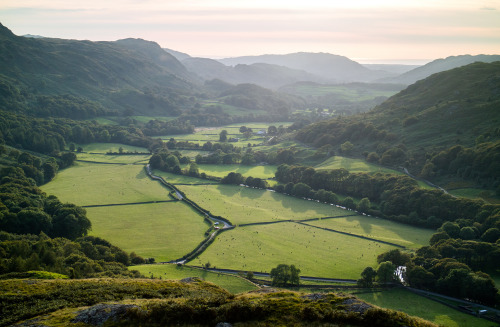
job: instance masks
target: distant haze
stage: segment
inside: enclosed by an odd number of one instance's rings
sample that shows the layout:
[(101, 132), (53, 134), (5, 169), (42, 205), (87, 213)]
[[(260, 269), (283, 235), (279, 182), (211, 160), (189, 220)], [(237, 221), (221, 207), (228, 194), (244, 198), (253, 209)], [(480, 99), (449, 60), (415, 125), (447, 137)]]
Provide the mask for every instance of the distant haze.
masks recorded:
[[(325, 52), (349, 57), (362, 63), (396, 63), (423, 64), (433, 59), (462, 54), (500, 54), (500, 3), (496, 0), (408, 0), (404, 1), (388, 0), (364, 0), (340, 1), (310, 0), (306, 1), (290, 0), (210, 0), (110, 0), (106, 1), (88, 0), (83, 2), (56, 0), (7, 0), (0, 2), (0, 22), (11, 29), (17, 35), (30, 34), (69, 39), (112, 40), (132, 37), (155, 41), (163, 47), (202, 57), (217, 58), (264, 54), (284, 54), (304, 51), (311, 52)], [(402, 59), (412, 59), (401, 63)]]

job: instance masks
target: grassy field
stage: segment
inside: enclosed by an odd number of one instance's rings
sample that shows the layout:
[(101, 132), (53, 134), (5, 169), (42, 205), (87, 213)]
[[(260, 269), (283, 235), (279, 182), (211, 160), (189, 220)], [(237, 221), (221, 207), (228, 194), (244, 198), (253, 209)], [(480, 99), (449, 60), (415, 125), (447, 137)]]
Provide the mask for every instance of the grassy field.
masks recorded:
[(383, 173), (398, 174), (400, 175), (404, 173), (399, 171), (383, 167), (369, 163), (364, 160), (344, 157), (338, 156), (334, 156), (329, 158), (314, 168), (319, 169), (338, 169), (343, 168), (351, 172), (361, 172), (372, 173), (379, 172)]
[(403, 289), (399, 289), (395, 288), (381, 292), (357, 294), (354, 295), (369, 303), (385, 308), (401, 311), (413, 316), (417, 316), (435, 323), (441, 326), (452, 327), (488, 327), (496, 325), (489, 321), (466, 314), (460, 312), (436, 302), (417, 295)]
[(494, 195), (494, 191), (482, 189), (474, 188), (462, 188), (458, 189), (448, 190), (449, 193), (453, 195), (458, 197), (462, 197), (472, 199), (480, 199), (488, 203), (496, 204), (500, 204), (500, 197)]
[(110, 204), (164, 200), (168, 200), (168, 191), (159, 183), (152, 180), (147, 176), (143, 167), (135, 165), (119, 165), (91, 164), (78, 162), (73, 167), (60, 171), (54, 179), (49, 183), (42, 186), (41, 189), (48, 194), (56, 195), (61, 201), (66, 202), (74, 203), (82, 206), (87, 205)]
[(157, 262), (175, 260), (190, 252), (203, 240), (205, 231), (210, 227), (203, 222), (203, 218), (187, 205), (181, 202), (120, 206), (87, 208), (87, 215), (92, 223), (92, 230), (91, 235), (102, 237), (119, 247), (128, 252), (134, 252), (144, 257), (154, 257)]
[(153, 170), (153, 174), (157, 176), (163, 177), (166, 181), (172, 184), (196, 184), (205, 183), (218, 184), (218, 182), (187, 176), (183, 175), (179, 175), (161, 171), (159, 170)]
[(306, 222), (310, 225), (332, 229), (372, 238), (398, 244), (412, 249), (416, 249), (428, 245), (428, 242), (435, 230), (414, 227), (378, 218), (363, 216), (354, 216), (351, 217), (328, 219)]
[(269, 191), (238, 186), (228, 185), (208, 185), (188, 186), (182, 185), (178, 187), (185, 193), (187, 197), (212, 213), (229, 219), (233, 224), (237, 224), (278, 221), (282, 220), (315, 218), (348, 215), (352, 215), (353, 211), (348, 211), (329, 205), (301, 199)]
[(283, 263), (296, 265), (301, 271), (301, 275), (337, 278), (346, 278), (357, 279), (364, 268), (368, 266), (377, 266), (376, 257), (381, 253), (389, 250), (393, 247), (371, 241), (321, 230), (293, 223), (286, 222), (277, 224), (239, 227), (222, 233), (206, 251), (192, 261), (191, 264), (198, 265), (210, 262), (212, 266), (246, 271), (248, 270), (268, 272), (279, 264)]
[(77, 153), (77, 160), (89, 161), (106, 163), (127, 164), (131, 164), (146, 165), (149, 161), (151, 155), (113, 155), (99, 154), (81, 153)]
[(232, 172), (240, 173), (242, 175), (246, 177), (251, 176), (255, 178), (260, 178), (265, 179), (274, 177), (274, 175), (278, 167), (274, 165), (258, 166), (248, 166), (235, 164), (229, 165), (221, 165), (201, 164), (198, 165), (200, 173), (204, 172), (205, 173), (210, 176), (223, 177)]
[(256, 286), (244, 279), (234, 275), (217, 273), (195, 268), (184, 266), (180, 266), (169, 264), (162, 264), (160, 265), (146, 265), (134, 266), (130, 268), (137, 270), (147, 277), (154, 276), (154, 278), (171, 279), (178, 280), (189, 277), (199, 277), (206, 281), (211, 282), (225, 289), (234, 294), (244, 292), (251, 291), (257, 289)]
[(110, 151), (113, 152), (119, 152), (120, 146), (125, 151), (132, 152), (136, 151), (139, 152), (148, 152), (148, 149), (142, 147), (138, 147), (134, 146), (121, 144), (117, 143), (91, 143), (87, 144), (79, 144), (76, 146), (81, 146), (84, 152), (102, 153), (106, 153)]

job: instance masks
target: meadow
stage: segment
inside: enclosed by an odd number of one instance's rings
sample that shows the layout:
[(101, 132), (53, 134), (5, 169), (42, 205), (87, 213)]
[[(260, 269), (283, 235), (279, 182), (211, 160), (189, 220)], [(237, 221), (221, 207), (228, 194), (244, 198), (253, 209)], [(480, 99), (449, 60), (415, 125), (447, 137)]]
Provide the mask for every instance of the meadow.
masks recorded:
[(49, 183), (42, 186), (41, 189), (48, 194), (56, 195), (61, 201), (66, 202), (74, 203), (81, 206), (138, 202), (169, 200), (168, 191), (160, 183), (152, 181), (146, 174), (143, 166), (137, 165), (123, 165), (93, 164), (77, 162), (73, 167), (60, 171), (54, 179)]
[(363, 236), (401, 245), (410, 249), (416, 249), (428, 245), (431, 236), (436, 230), (414, 227), (379, 218), (358, 215), (356, 216), (328, 219), (323, 219), (316, 221), (309, 221), (307, 224), (319, 227), (332, 229), (340, 231)]
[(131, 267), (131, 269), (137, 270), (142, 274), (147, 277), (153, 276), (155, 278), (179, 280), (190, 277), (199, 277), (206, 281), (211, 282), (221, 287), (234, 294), (248, 291), (257, 290), (256, 286), (245, 279), (235, 275), (213, 272), (197, 268), (187, 267), (189, 266), (179, 266), (172, 264), (162, 264), (160, 265), (140, 265)]
[(195, 202), (205, 209), (209, 210), (213, 215), (217, 215), (228, 219), (235, 225), (251, 223), (279, 221), (286, 220), (296, 220), (312, 218), (354, 215), (353, 211), (346, 211), (335, 206), (301, 199), (285, 195), (270, 191), (240, 186), (226, 185), (198, 185), (194, 186), (186, 185), (179, 185), (179, 189), (185, 193), (187, 197)]
[(92, 223), (91, 235), (102, 237), (129, 253), (133, 251), (146, 258), (154, 257), (157, 262), (163, 262), (178, 259), (195, 248), (204, 238), (204, 233), (210, 227), (204, 222), (204, 218), (183, 202), (163, 203), (118, 206), (86, 208), (88, 217)]
[(100, 153), (115, 152), (119, 152), (120, 146), (124, 151), (129, 152), (135, 152), (133, 151), (142, 152), (150, 152), (146, 148), (116, 143), (90, 143), (86, 144), (78, 144), (78, 146), (82, 147), (84, 152)]
[(209, 262), (214, 267), (232, 269), (244, 271), (251, 270), (259, 272), (268, 272), (279, 264), (283, 263), (296, 265), (301, 271), (301, 275), (335, 278), (343, 278), (358, 279), (364, 268), (368, 266), (377, 267), (376, 257), (381, 253), (389, 250), (395, 247), (372, 241), (313, 228), (295, 223), (284, 222), (270, 225), (259, 225), (240, 227), (222, 233), (206, 251), (192, 261), (191, 264), (200, 265)]
[(452, 327), (489, 327), (494, 325), (492, 322), (469, 315), (458, 311), (439, 303), (415, 294), (400, 288), (394, 288), (378, 292), (356, 293), (355, 296), (369, 303), (386, 308), (401, 311), (413, 316), (417, 316), (435, 323), (441, 326)]
[(277, 169), (277, 165), (268, 165), (250, 166), (234, 164), (228, 165), (199, 164), (198, 167), (201, 174), (203, 172), (210, 176), (223, 177), (227, 175), (231, 172), (239, 173), (246, 177), (251, 176), (255, 178), (267, 179), (268, 178), (273, 178)]
[(360, 172), (371, 173), (378, 173), (376, 172), (385, 173), (396, 174), (400, 175), (403, 174), (402, 172), (366, 162), (365, 160), (345, 157), (339, 156), (332, 156), (314, 167), (316, 169), (338, 169), (342, 168), (347, 170), (352, 173)]
[(85, 161), (89, 161), (99, 163), (106, 163), (125, 164), (129, 164), (146, 165), (149, 161), (151, 155), (110, 155), (99, 153), (77, 153), (77, 160)]

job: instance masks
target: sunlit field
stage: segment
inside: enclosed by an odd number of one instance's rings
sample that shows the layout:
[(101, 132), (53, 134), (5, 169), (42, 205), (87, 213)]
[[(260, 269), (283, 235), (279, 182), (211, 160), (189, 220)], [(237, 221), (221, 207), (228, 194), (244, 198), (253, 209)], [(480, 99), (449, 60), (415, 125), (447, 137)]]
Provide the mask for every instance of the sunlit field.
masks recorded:
[(44, 192), (55, 195), (63, 202), (67, 202), (74, 203), (81, 206), (90, 205), (112, 204), (136, 202), (169, 200), (168, 191), (161, 184), (150, 179), (146, 174), (143, 166), (133, 165), (121, 165), (91, 164), (78, 162), (73, 167), (60, 171), (54, 179), (49, 183), (41, 187)]
[(268, 272), (279, 264), (283, 263), (296, 265), (301, 271), (301, 275), (340, 278), (358, 279), (363, 269), (367, 266), (377, 267), (376, 256), (395, 247), (372, 241), (313, 228), (295, 223), (284, 222), (268, 225), (261, 225), (240, 227), (222, 233), (207, 250), (190, 264), (200, 265), (210, 261), (212, 266), (246, 271), (251, 270), (261, 272)]
[(146, 277), (151, 277), (165, 279), (174, 279), (178, 280), (190, 277), (198, 277), (203, 279), (203, 280), (211, 282), (227, 290), (232, 293), (238, 293), (256, 290), (256, 286), (248, 281), (238, 276), (220, 273), (184, 266), (179, 266), (171, 264), (162, 264), (158, 265), (140, 265), (131, 267), (131, 269), (137, 270)]
[(178, 259), (192, 250), (203, 240), (205, 231), (210, 227), (204, 222), (204, 218), (183, 202), (164, 203), (119, 206), (87, 208), (87, 215), (92, 223), (92, 235), (104, 238), (127, 252), (134, 252), (144, 257), (154, 257), (157, 262), (168, 261)]

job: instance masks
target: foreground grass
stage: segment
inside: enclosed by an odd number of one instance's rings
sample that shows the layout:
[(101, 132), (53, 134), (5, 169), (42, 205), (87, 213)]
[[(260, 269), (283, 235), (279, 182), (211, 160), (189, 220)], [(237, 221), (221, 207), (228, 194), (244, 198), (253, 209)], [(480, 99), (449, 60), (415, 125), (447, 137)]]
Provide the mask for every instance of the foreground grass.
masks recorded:
[(144, 257), (154, 257), (157, 262), (175, 260), (190, 252), (204, 239), (204, 233), (209, 227), (204, 221), (202, 217), (186, 204), (181, 202), (104, 207), (87, 208), (87, 215), (93, 225), (91, 235), (102, 237), (119, 247), (128, 252), (134, 252)]
[(268, 272), (279, 264), (284, 263), (296, 265), (301, 271), (301, 275), (334, 278), (358, 279), (363, 269), (368, 266), (376, 267), (376, 256), (395, 247), (388, 245), (309, 227), (294, 223), (284, 223), (241, 227), (221, 233), (206, 251), (190, 263), (198, 266), (210, 262), (212, 266), (245, 271), (250, 270), (260, 272)]
[(356, 294), (357, 297), (369, 303), (382, 307), (404, 312), (410, 315), (417, 316), (435, 323), (441, 326), (452, 327), (489, 327), (494, 325), (494, 323), (483, 319), (478, 318), (458, 311), (436, 302), (417, 295), (403, 289), (395, 288), (380, 292)]
[(239, 186), (227, 185), (211, 185), (187, 186), (183, 185), (178, 187), (192, 200), (215, 215), (219, 215), (228, 219), (234, 224), (239, 224), (287, 220), (337, 216), (346, 215), (352, 215), (353, 211), (348, 211), (329, 205), (301, 199), (269, 191)]
[(351, 217), (328, 219), (306, 222), (310, 225), (327, 228), (372, 238), (401, 245), (408, 248), (415, 249), (428, 245), (429, 239), (436, 230), (420, 228), (398, 223), (383, 219), (364, 216), (353, 216)]
[(158, 264), (154, 265), (142, 265), (131, 267), (131, 269), (137, 270), (142, 274), (148, 277), (152, 276), (155, 278), (179, 280), (190, 277), (198, 277), (215, 284), (234, 294), (244, 292), (251, 291), (257, 289), (255, 285), (244, 279), (234, 275), (224, 274), (183, 266), (179, 266), (171, 264)]
[(151, 201), (168, 200), (168, 191), (157, 182), (151, 180), (146, 174), (143, 166), (137, 165), (115, 165), (91, 164), (78, 162), (75, 166), (59, 172), (55, 178), (49, 183), (40, 188), (48, 194), (56, 195), (61, 201), (66, 202), (74, 203), (81, 206)]

